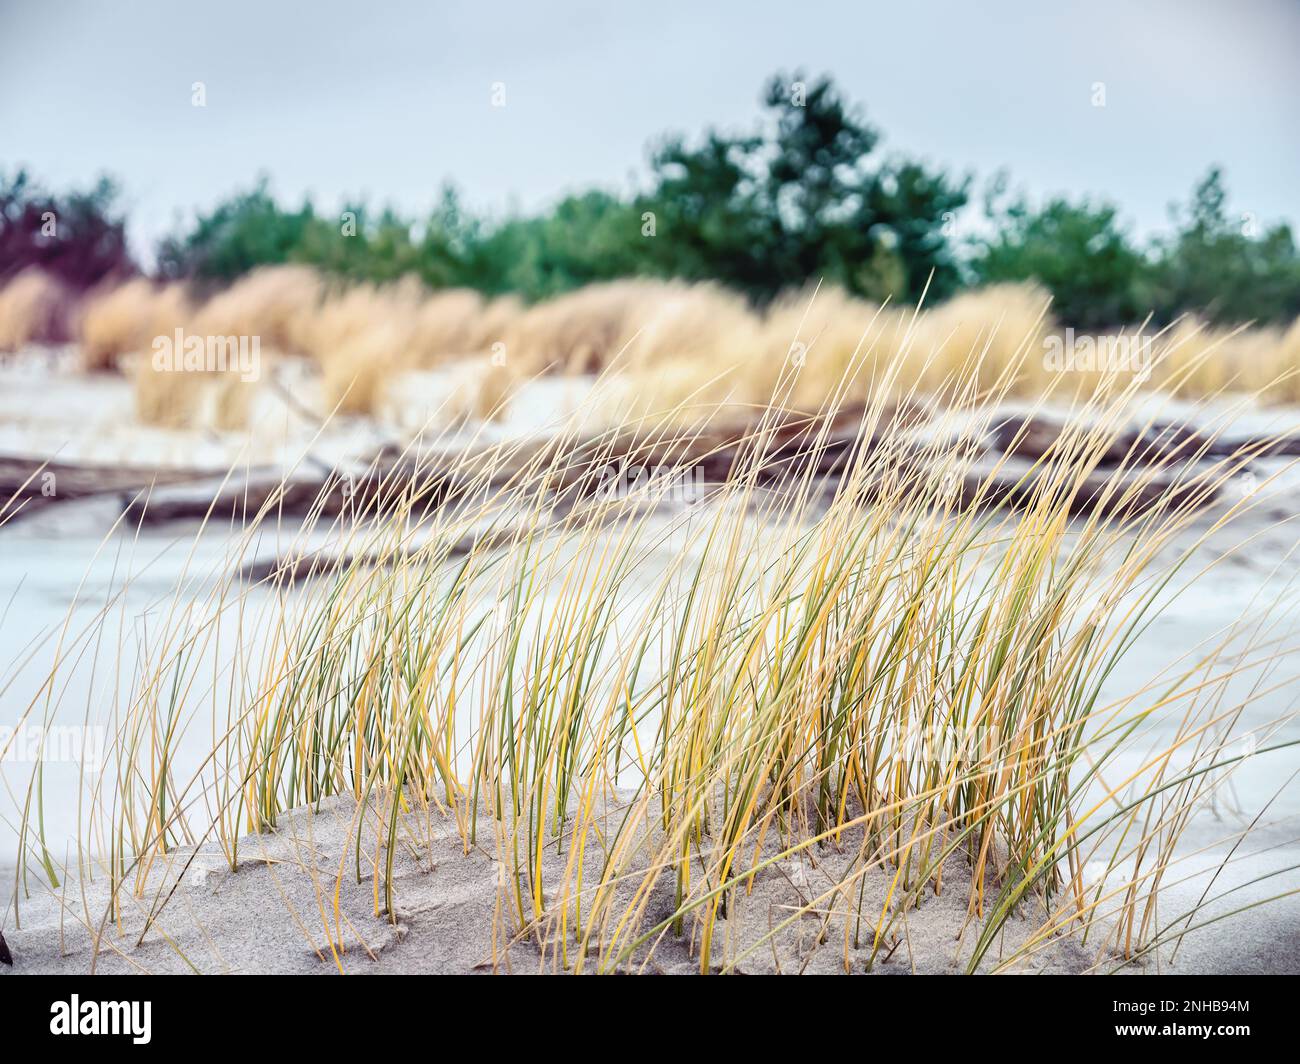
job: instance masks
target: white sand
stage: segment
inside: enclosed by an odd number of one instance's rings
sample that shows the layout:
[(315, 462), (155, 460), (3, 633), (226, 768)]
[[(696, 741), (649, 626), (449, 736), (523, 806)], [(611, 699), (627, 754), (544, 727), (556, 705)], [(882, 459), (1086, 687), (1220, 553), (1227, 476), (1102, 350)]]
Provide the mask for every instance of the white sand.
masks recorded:
[[(336, 797), (315, 813), (301, 810), (284, 816), (276, 832), (240, 840), (240, 867), (234, 872), (216, 845), (175, 851), (119, 893), (120, 921), (107, 920), (108, 886), (102, 871), (84, 885), (73, 879), (56, 892), (37, 890), (21, 903), (20, 922), (10, 918), (5, 933), (16, 963), (12, 973), (351, 973), (525, 973), (563, 970), (577, 961), (576, 939), (570, 936), (567, 963), (526, 929), (522, 934), (500, 903), (503, 868), (494, 855), (492, 831), (484, 818), (480, 845), (466, 853), (454, 822), (442, 816), (406, 816), (394, 860), (394, 919), (383, 914), (383, 894), (373, 875), (387, 853), (375, 840), (381, 828), (372, 814), (361, 827), (362, 879), (355, 876), (356, 804)], [(807, 973), (940, 974), (964, 971), (979, 932), (969, 917), (966, 858), (955, 853), (945, 864), (942, 895), (927, 891), (918, 907), (900, 915), (872, 960), (872, 928), (863, 927), (859, 944), (846, 943), (844, 919), (813, 909), (773, 936), (770, 931), (831, 887), (842, 875), (856, 842), (850, 835), (843, 850), (813, 849), (763, 870), (718, 926), (710, 969), (750, 973)], [(1171, 965), (1169, 948), (1130, 966), (1099, 942), (1057, 936), (1008, 961), (1038, 927), (1041, 908), (1031, 903), (1009, 921), (979, 970), (1051, 974), (1090, 972), (1279, 973), (1300, 971), (1300, 921), (1295, 907), (1263, 909), (1192, 932)], [(698, 930), (688, 917), (683, 937), (666, 934), (622, 965), (590, 952), (584, 963), (588, 972), (603, 963), (618, 970), (689, 975), (699, 971)], [(862, 898), (866, 913), (879, 912), (892, 877), (878, 868), (865, 877)], [(672, 913), (671, 878), (662, 877), (646, 914), (647, 928)], [(543, 875), (556, 884), (568, 855), (548, 846)], [(543, 925), (553, 929), (561, 904), (551, 892)], [(586, 875), (595, 878), (599, 858), (592, 846)]]
[[(395, 861), (395, 921), (381, 915), (372, 869), (385, 855), (376, 845), (373, 815), (361, 830), (363, 878), (359, 885), (354, 874), (355, 803), (333, 798), (315, 815), (302, 810), (284, 818), (277, 832), (241, 841), (241, 868), (232, 873), (214, 845), (173, 853), (123, 905), (121, 926), (102, 924), (108, 892), (102, 876), (85, 888), (70, 884), (58, 895), (37, 896), (21, 905), (21, 926), (6, 931), (17, 972), (158, 972), (329, 973), (421, 973), (530, 972), (557, 969), (560, 959), (539, 949), (534, 935), (511, 935), (509, 918), (497, 908), (502, 870), (492, 851), (492, 832), (484, 819), (482, 846), (466, 854), (453, 820), (409, 816)], [(712, 968), (734, 965), (736, 972), (837, 972), (866, 970), (873, 931), (865, 926), (860, 947), (845, 949), (843, 921), (809, 912), (766, 944), (767, 932), (832, 885), (855, 847), (850, 837), (843, 852), (827, 848), (783, 861), (759, 874), (752, 890), (719, 925)], [(885, 973), (961, 971), (977, 937), (977, 926), (967, 920), (966, 859), (954, 855), (945, 863), (944, 890), (901, 917), (880, 951), (873, 970)], [(1110, 954), (1056, 938), (1014, 966), (1017, 971), (1067, 972), (1113, 962)], [(688, 920), (686, 936), (665, 935), (652, 951), (641, 950), (627, 968), (674, 974), (691, 974), (701, 967)], [(992, 968), (1038, 926), (1031, 919), (1015, 918), (983, 967)], [(891, 876), (876, 870), (867, 877), (863, 897), (868, 913), (882, 905)], [(650, 925), (672, 912), (671, 879), (663, 876), (647, 913)], [(138, 942), (149, 908), (159, 904), (187, 864), (181, 886), (167, 902), (153, 929)], [(555, 883), (568, 856), (548, 846), (543, 875)], [(598, 872), (598, 849), (591, 846), (586, 873)], [(559, 904), (551, 897), (546, 918), (558, 919)]]

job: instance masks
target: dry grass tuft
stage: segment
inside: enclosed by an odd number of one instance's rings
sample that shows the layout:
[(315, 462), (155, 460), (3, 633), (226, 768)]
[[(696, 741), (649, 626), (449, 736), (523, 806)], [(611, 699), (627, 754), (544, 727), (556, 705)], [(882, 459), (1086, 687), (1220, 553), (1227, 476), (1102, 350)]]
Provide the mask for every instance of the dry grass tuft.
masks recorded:
[(396, 375), (410, 349), (411, 333), (409, 323), (401, 320), (385, 321), (381, 318), (379, 322), (367, 325), (356, 332), (318, 349), (316, 357), (320, 367), (322, 392), (326, 409), (344, 415), (374, 415), (378, 413), (387, 387)]
[[(82, 318), (83, 361), (87, 368), (108, 368), (180, 324), (201, 334), (261, 336), (266, 358), (278, 351), (304, 355), (319, 369), (323, 408), (377, 417), (403, 374), (489, 360), (498, 373), (453, 372), (458, 388), (481, 378), (485, 395), (447, 397), (462, 412), (504, 409), (500, 401), (521, 382), (546, 373), (608, 374), (601, 401), (610, 422), (671, 412), (687, 423), (703, 410), (722, 418), (747, 417), (774, 396), (787, 408), (812, 413), (833, 402), (870, 402), (882, 391), (895, 397), (915, 391), (948, 403), (968, 389), (1020, 397), (1085, 398), (1100, 388), (1122, 391), (1136, 376), (1139, 386), (1192, 398), (1230, 392), (1249, 393), (1269, 402), (1300, 402), (1300, 321), (1288, 329), (1209, 329), (1189, 320), (1157, 333), (1141, 324), (1114, 337), (1093, 338), (1097, 352), (1112, 342), (1142, 344), (1148, 370), (1088, 354), (1064, 367), (1054, 360), (1066, 333), (1052, 320), (1048, 295), (1034, 285), (994, 285), (931, 308), (879, 306), (822, 286), (785, 294), (760, 314), (738, 295), (714, 285), (640, 279), (594, 284), (525, 309), (513, 296), (487, 300), (472, 290), (429, 291), (412, 278), (387, 285), (326, 283), (305, 267), (278, 267), (255, 272), (195, 310), (177, 287), (158, 288), (140, 279), (92, 298)], [(143, 388), (156, 396), (141, 408), (155, 417), (172, 385)]]
[[(302, 348), (320, 368), (324, 406), (347, 414), (374, 415), (383, 407), (386, 391), (402, 372), (438, 368), (460, 362), (476, 365), (508, 329), (521, 310), (518, 300), (508, 297), (487, 302), (476, 293), (464, 290), (446, 290), (430, 294), (412, 280), (386, 286), (356, 285), (327, 296), (311, 321), (298, 329)], [(514, 376), (501, 373), (475, 373), (452, 374), (461, 387), (471, 387), (474, 380), (482, 380), (490, 392), (483, 396), (452, 396), (453, 404), (465, 411), (497, 410)]]
[[(1005, 379), (1011, 395), (1041, 395), (1056, 383), (1048, 379), (1044, 364), (1045, 340), (1053, 324), (1049, 313), (1050, 297), (1045, 290), (1026, 284), (1002, 284), (966, 293), (922, 314), (918, 320), (919, 346), (928, 355), (918, 381), (924, 391), (944, 392), (955, 383), (963, 386), (971, 384), (984, 392), (1000, 386)], [(971, 365), (972, 353), (976, 353), (968, 379), (963, 380), (963, 370)]]
[[(839, 289), (818, 287), (781, 296), (761, 319), (736, 324), (724, 335), (705, 334), (709, 342), (691, 357), (634, 365), (625, 392), (635, 398), (634, 410), (651, 417), (654, 411), (683, 411), (722, 404), (738, 413), (763, 407), (772, 395), (792, 409), (814, 414), (830, 403), (868, 403), (883, 393), (894, 397), (916, 391), (938, 398), (952, 397), (954, 389), (1001, 389), (1006, 395), (1042, 394), (1052, 386), (1040, 364), (1043, 344), (1051, 325), (1046, 294), (1030, 286), (998, 286), (959, 297), (934, 309), (881, 307), (853, 297)], [(629, 405), (615, 403), (613, 417), (626, 416)]]
[(430, 369), (453, 359), (466, 357), (481, 351), (483, 346), (482, 325), (487, 304), (479, 293), (466, 289), (449, 289), (432, 294), (418, 305), (412, 322), (409, 348), (404, 358), (413, 368)]
[(1300, 403), (1300, 318), (1288, 328), (1216, 328), (1192, 319), (1184, 319), (1151, 340), (1154, 356), (1153, 385), (1181, 397), (1191, 399), (1221, 393), (1256, 393), (1268, 403)]
[(506, 332), (506, 358), (524, 375), (557, 371), (575, 373), (597, 372), (617, 356), (633, 338), (666, 296), (681, 290), (684, 286), (646, 280), (625, 280), (591, 285), (532, 306)]
[(80, 319), (81, 365), (87, 372), (119, 369), (125, 356), (147, 354), (154, 336), (172, 334), (176, 328), (186, 326), (193, 315), (193, 306), (183, 287), (176, 284), (159, 286), (141, 277), (89, 296), (83, 306)]
[(136, 416), (144, 424), (160, 428), (177, 429), (192, 428), (198, 426), (212, 380), (211, 375), (157, 370), (146, 356), (135, 361), (131, 378)]
[(193, 327), (196, 332), (206, 335), (259, 337), (263, 351), (296, 352), (302, 324), (311, 320), (316, 313), (324, 293), (324, 284), (314, 270), (300, 266), (277, 266), (255, 270), (203, 304), (194, 315)]
[(35, 268), (22, 271), (8, 281), (0, 291), (0, 351), (15, 351), (29, 344), (39, 342), (52, 342), (61, 338), (65, 330), (70, 299), (65, 287), (56, 279)]

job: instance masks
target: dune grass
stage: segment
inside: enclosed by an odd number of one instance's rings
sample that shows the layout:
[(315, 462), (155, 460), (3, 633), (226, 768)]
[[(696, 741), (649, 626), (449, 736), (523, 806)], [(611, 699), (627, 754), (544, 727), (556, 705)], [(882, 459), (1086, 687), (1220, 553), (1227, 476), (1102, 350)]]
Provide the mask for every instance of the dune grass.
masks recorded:
[(193, 311), (191, 299), (180, 284), (158, 285), (142, 278), (136, 278), (119, 285), (92, 292), (83, 303), (80, 314), (79, 345), (83, 369), (90, 371), (121, 369), (122, 360), (131, 356), (142, 357), (147, 355), (154, 336), (172, 334), (175, 328), (183, 326)]
[[(675, 495), (699, 434), (721, 410), (692, 394), (636, 423), (657, 438), (664, 464), (649, 477), (617, 478), (624, 423), (575, 457), (554, 446), (520, 458), (521, 443), (490, 448), (458, 467), (385, 481), (329, 520), (323, 505), (297, 534), (297, 552), (324, 533), (341, 562), (305, 585), (250, 586), (234, 574), (259, 535), (277, 522), (274, 498), (237, 534), (227, 569), (210, 584), (186, 584), (158, 617), (114, 716), (111, 766), (90, 794), (82, 859), (100, 861), (118, 897), (141, 896), (161, 854), (212, 841), (237, 868), (242, 834), (273, 830), (284, 811), (345, 794), (379, 812), (373, 858), (349, 872), (373, 880), (376, 917), (395, 914), (392, 860), (413, 818), (452, 818), (465, 844), (499, 855), (502, 935), (531, 938), (555, 970), (606, 971), (643, 966), (666, 936), (689, 937), (701, 971), (732, 970), (746, 955), (718, 943), (720, 922), (760, 875), (793, 856), (832, 850), (847, 856), (834, 882), (774, 925), (757, 947), (808, 916), (841, 934), (845, 969), (869, 968), (958, 857), (969, 870), (970, 969), (988, 966), (1001, 929), (1014, 914), (1031, 914), (1041, 928), (1021, 955), (1062, 933), (1091, 934), (1123, 962), (1170, 937), (1156, 907), (1189, 815), (1234, 762), (1228, 727), (1241, 706), (1222, 704), (1228, 680), (1275, 651), (1269, 643), (1194, 653), (1157, 685), (1103, 699), (1106, 679), (1187, 572), (1198, 544), (1253, 502), (1237, 495), (1193, 532), (1194, 517), (1252, 458), (1209, 456), (1204, 435), (1178, 489), (1150, 499), (1143, 491), (1161, 472), (1137, 439), (1103, 488), (1108, 506), (1075, 516), (1085, 484), (1128, 427), (1138, 380), (1111, 375), (1075, 404), (1069, 427), (1034, 464), (1015, 511), (986, 505), (1007, 458), (979, 465), (976, 445), (1037, 352), (1023, 340), (991, 358), (990, 334), (974, 327), (961, 358), (933, 338), (919, 355), (915, 327), (904, 344), (867, 327), (831, 387), (801, 383), (810, 362), (787, 360), (751, 421), (729, 475), (687, 506)], [(775, 481), (767, 460), (777, 428), (809, 393), (823, 399), (806, 417), (805, 452)], [(850, 412), (868, 440), (828, 482), (814, 473), (831, 424)], [(22, 821), (25, 874), (54, 875), (41, 835), (37, 779)], [(1174, 740), (1121, 771), (1115, 767), (1153, 715), (1179, 720)], [(922, 387), (945, 398), (922, 427), (898, 413), (923, 399)], [(180, 740), (196, 728), (211, 735), (207, 757), (186, 766)], [(865, 903), (864, 878), (884, 871), (891, 882), (883, 905)], [(1169, 374), (1174, 386), (1201, 369), (1195, 358)], [(563, 854), (562, 872), (546, 871), (549, 852)], [(156, 914), (171, 894), (146, 900)]]
[(29, 268), (12, 277), (0, 289), (0, 352), (15, 351), (29, 344), (55, 342), (63, 339), (72, 302), (71, 296), (58, 280), (37, 269)]
[(995, 285), (922, 308), (871, 304), (824, 285), (788, 293), (761, 311), (716, 285), (640, 279), (595, 284), (526, 308), (514, 297), (490, 299), (468, 290), (429, 291), (410, 278), (382, 285), (329, 281), (303, 266), (264, 268), (203, 299), (177, 285), (160, 286), (139, 278), (85, 299), (78, 316), (33, 278), (19, 278), (0, 297), (0, 340), (19, 347), (51, 313), (77, 317), (83, 365), (90, 370), (125, 368), (135, 381), (137, 415), (147, 424), (238, 428), (245, 424), (257, 388), (214, 381), (204, 374), (157, 375), (147, 359), (151, 339), (180, 327), (192, 335), (258, 336), (268, 368), (284, 356), (305, 358), (315, 370), (319, 393), (308, 404), (344, 415), (387, 418), (410, 373), (448, 370), (443, 386), (457, 392), (448, 407), (471, 417), (506, 414), (511, 393), (542, 374), (622, 374), (606, 419), (612, 424), (653, 411), (682, 410), (688, 422), (695, 407), (733, 407), (732, 416), (763, 405), (792, 366), (799, 369), (787, 402), (806, 413), (820, 408), (854, 364), (865, 333), (872, 363), (855, 367), (845, 402), (869, 402), (887, 364), (904, 364), (893, 376), (898, 391), (913, 389), (934, 397), (968, 363), (980, 386), (1027, 399), (1049, 394), (1068, 404), (1085, 399), (1104, 379), (1119, 387), (1132, 376), (1144, 390), (1166, 391), (1192, 401), (1227, 392), (1253, 395), (1264, 403), (1291, 403), (1300, 397), (1300, 322), (1289, 328), (1213, 329), (1188, 319), (1159, 330), (1142, 321), (1089, 341), (1087, 353), (1057, 356), (1065, 332), (1052, 316), (1049, 296), (1031, 284)]

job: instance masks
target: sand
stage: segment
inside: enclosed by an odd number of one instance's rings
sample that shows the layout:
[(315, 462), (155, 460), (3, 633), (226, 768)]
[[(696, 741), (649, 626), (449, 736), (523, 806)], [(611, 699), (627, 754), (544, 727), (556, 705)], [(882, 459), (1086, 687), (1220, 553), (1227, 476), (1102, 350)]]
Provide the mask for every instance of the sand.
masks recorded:
[[(519, 929), (502, 903), (503, 867), (493, 852), (490, 830), (484, 844), (466, 850), (454, 821), (437, 813), (407, 815), (394, 859), (394, 909), (390, 919), (372, 871), (385, 858), (372, 810), (359, 825), (355, 801), (338, 797), (284, 816), (275, 832), (243, 838), (235, 871), (215, 844), (175, 850), (119, 895), (120, 920), (107, 920), (107, 877), (69, 881), (58, 891), (33, 890), (5, 931), (15, 962), (10, 974), (160, 973), (253, 974), (521, 974), (571, 971), (580, 951), (570, 934), (566, 958), (555, 949), (560, 902), (551, 894), (540, 927)], [(967, 860), (956, 853), (945, 862), (942, 894), (927, 890), (918, 906), (900, 915), (873, 957), (869, 927), (856, 948), (846, 940), (844, 921), (815, 907), (775, 935), (769, 933), (836, 881), (853, 850), (850, 839), (844, 849), (820, 848), (781, 861), (759, 873), (749, 894), (737, 896), (717, 932), (710, 970), (745, 974), (955, 974), (965, 971), (979, 927), (968, 915)], [(1184, 940), (1172, 965), (1169, 949), (1127, 965), (1094, 928), (1088, 941), (1054, 934), (1015, 957), (1040, 927), (1041, 906), (1031, 902), (1009, 922), (978, 970), (1016, 974), (1137, 973), (1294, 973), (1300, 970), (1300, 918), (1295, 906), (1264, 908), (1196, 930)], [(688, 918), (681, 937), (668, 933), (624, 963), (591, 950), (583, 969), (666, 974), (699, 974), (698, 930)], [(862, 895), (867, 912), (878, 911), (892, 876), (878, 867), (865, 878)], [(672, 885), (664, 876), (646, 913), (648, 925), (672, 912)], [(548, 848), (543, 875), (554, 884), (568, 855)], [(361, 880), (355, 874), (357, 835), (361, 835)]]
[[(121, 924), (103, 922), (109, 893), (104, 878), (35, 896), (21, 904), (21, 925), (6, 930), (17, 973), (164, 972), (324, 974), (331, 973), (528, 973), (566, 970), (565, 960), (552, 947), (541, 949), (535, 930), (517, 928), (500, 904), (503, 867), (493, 854), (491, 837), (467, 853), (453, 820), (438, 814), (408, 816), (394, 864), (394, 915), (386, 918), (371, 869), (385, 855), (374, 843), (374, 814), (361, 829), (362, 881), (355, 879), (357, 804), (337, 797), (315, 812), (300, 810), (284, 817), (276, 832), (243, 839), (239, 868), (233, 872), (215, 845), (176, 851), (122, 899)], [(849, 858), (848, 846), (789, 858), (759, 873), (750, 895), (738, 897), (717, 933), (712, 969), (754, 974), (866, 972), (871, 955), (871, 930), (863, 929), (861, 948), (845, 948), (844, 921), (809, 912), (766, 943), (769, 931), (830, 886)], [(977, 937), (977, 925), (968, 919), (965, 857), (953, 856), (946, 861), (942, 894), (928, 892), (918, 908), (901, 915), (870, 966), (876, 974), (962, 972)], [(689, 918), (681, 938), (670, 933), (625, 965), (592, 954), (584, 962), (588, 971), (603, 963), (618, 970), (687, 975), (701, 970), (696, 937)], [(1074, 973), (1116, 960), (1109, 951), (1056, 936), (1011, 966), (1011, 971)], [(1039, 927), (1028, 913), (1012, 920), (982, 967), (991, 971)], [(876, 869), (867, 878), (863, 894), (869, 912), (883, 901), (892, 875)], [(663, 876), (647, 913), (650, 924), (672, 912), (671, 881)], [(543, 874), (554, 883), (569, 855), (549, 848)], [(559, 901), (550, 897), (543, 926), (559, 918)], [(147, 913), (161, 904), (161, 915), (141, 941)], [(570, 937), (569, 968), (579, 953)], [(600, 858), (592, 854), (587, 871), (594, 874)], [(179, 877), (180, 885), (162, 905)]]

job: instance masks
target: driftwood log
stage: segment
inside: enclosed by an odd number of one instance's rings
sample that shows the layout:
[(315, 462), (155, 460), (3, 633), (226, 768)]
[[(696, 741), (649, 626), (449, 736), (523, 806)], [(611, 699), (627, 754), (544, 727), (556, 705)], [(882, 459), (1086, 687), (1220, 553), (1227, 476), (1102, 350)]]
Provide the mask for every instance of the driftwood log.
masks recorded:
[(287, 478), (274, 471), (254, 471), (244, 476), (210, 477), (191, 483), (161, 488), (133, 497), (125, 508), (130, 524), (147, 526), (189, 520), (244, 523), (260, 515), (304, 517), (315, 508), (327, 516), (337, 514), (342, 505), (340, 492), (337, 498), (328, 489), (337, 478), (329, 474), (312, 472)]
[[(129, 522), (144, 525), (201, 519), (240, 523), (257, 518), (341, 517), (379, 515), (399, 509), (421, 518), (449, 503), (521, 488), (563, 510), (649, 471), (689, 471), (693, 484), (715, 487), (743, 476), (768, 487), (812, 475), (832, 491), (863, 450), (887, 446), (922, 470), (936, 450), (923, 431), (935, 412), (915, 403), (865, 416), (862, 408), (841, 410), (832, 416), (770, 415), (751, 424), (692, 431), (610, 431), (581, 436), (569, 434), (471, 447), (383, 448), (369, 461), (338, 469), (310, 461), (287, 477), (269, 468), (239, 470), (220, 478), (201, 470), (83, 465), (12, 456), (0, 458), (0, 513), (5, 520), (51, 503), (114, 494), (120, 496)], [(1187, 472), (1205, 462), (1300, 455), (1300, 436), (1210, 436), (1185, 426), (1158, 423), (1109, 438), (1084, 486), (1067, 501), (1074, 512), (1085, 513), (1149, 506), (1188, 486)], [(970, 450), (981, 462), (962, 473), (962, 498), (992, 505), (1018, 505), (1031, 497), (1039, 472), (1032, 467), (1081, 437), (1082, 431), (1040, 413), (990, 417), (987, 428)]]
[[(68, 463), (32, 457), (0, 456), (0, 498), (28, 498), (51, 497), (63, 500), (71, 500), (106, 494), (134, 492), (147, 489), (152, 485), (177, 484), (212, 475), (200, 470)], [(53, 484), (53, 495), (48, 495), (44, 489), (47, 484)]]
[(157, 487), (184, 483), (212, 475), (202, 470), (72, 463), (27, 456), (0, 456), (0, 513), (11, 518), (56, 503), (108, 495), (133, 496)]
[(248, 563), (240, 569), (239, 576), (243, 582), (290, 585), (356, 568), (361, 569), (383, 567), (421, 556), (435, 561), (466, 556), (475, 552), (505, 549), (525, 538), (566, 526), (588, 529), (654, 510), (653, 505), (589, 504), (582, 509), (549, 507), (544, 515), (531, 522), (467, 531), (450, 540), (432, 539), (420, 545), (381, 552), (341, 552), (321, 550), (277, 556)]
[[(1166, 422), (1154, 422), (1147, 426), (1118, 433), (1108, 443), (1100, 458), (1100, 466), (1186, 463), (1198, 459), (1233, 458), (1240, 456), (1259, 458), (1300, 456), (1300, 433), (1261, 435), (1205, 434), (1186, 425)], [(1043, 415), (1012, 415), (995, 422), (990, 432), (987, 445), (990, 452), (1015, 457), (1037, 459), (1046, 456), (1068, 430), (1065, 422)]]

